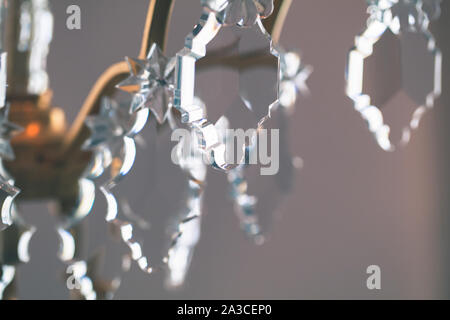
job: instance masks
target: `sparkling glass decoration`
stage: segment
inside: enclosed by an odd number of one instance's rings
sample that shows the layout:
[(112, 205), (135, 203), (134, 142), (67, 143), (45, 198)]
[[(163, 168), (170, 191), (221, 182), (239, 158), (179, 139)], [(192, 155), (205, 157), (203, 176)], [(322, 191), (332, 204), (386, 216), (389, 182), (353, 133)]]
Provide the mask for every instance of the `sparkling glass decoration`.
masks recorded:
[(299, 93), (306, 98), (310, 95), (310, 91), (306, 83), (306, 82), (313, 72), (313, 67), (309, 65), (304, 65), (299, 53), (295, 51), (286, 51), (278, 45), (277, 50), (280, 54), (280, 92), (279, 105), (288, 110), (288, 114), (294, 112)]
[(202, 5), (206, 8), (213, 11), (216, 15), (217, 19), (223, 24), (228, 25), (232, 25), (236, 24), (242, 26), (251, 26), (255, 24), (259, 18), (265, 18), (271, 15), (274, 9), (273, 0), (201, 0)]
[(167, 263), (168, 271), (166, 279), (166, 284), (170, 287), (179, 287), (184, 283), (191, 261), (194, 250), (200, 238), (201, 228), (201, 219), (203, 211), (203, 197), (205, 186), (207, 169), (203, 159), (201, 151), (198, 145), (195, 133), (192, 131), (190, 136), (183, 136), (177, 147), (176, 157), (179, 166), (187, 176), (185, 195), (185, 207), (181, 210), (176, 228), (172, 233), (170, 245), (167, 254), (164, 260)]
[[(10, 160), (14, 160), (14, 154), (11, 146), (10, 141), (13, 136), (21, 131), (20, 127), (8, 121), (8, 116), (9, 106), (5, 105), (4, 100), (0, 104), (4, 105), (0, 109), (0, 203), (1, 207), (0, 218), (0, 231), (13, 223), (13, 220), (11, 212), (14, 199), (19, 194), (19, 189), (14, 186), (14, 182), (6, 171), (3, 166), (3, 159)], [(3, 68), (0, 72), (7, 72)]]
[[(441, 93), (441, 80), (442, 58), (441, 53), (436, 46), (434, 38), (428, 28), (430, 21), (438, 18), (440, 11), (440, 0), (369, 0), (369, 17), (366, 30), (360, 35), (356, 37), (355, 46), (350, 52), (347, 70), (347, 95), (355, 102), (355, 108), (367, 122), (369, 129), (373, 134), (381, 148), (387, 151), (393, 151), (396, 145), (405, 145), (410, 139), (411, 131), (417, 128), (422, 117), (427, 110), (433, 107), (435, 101)], [(392, 136), (393, 127), (386, 123), (386, 114), (393, 108), (397, 109), (402, 106), (413, 107), (408, 123), (401, 128), (397, 143)], [(369, 79), (367, 71), (372, 71), (375, 77)]]
[(17, 272), (17, 266), (22, 263), (26, 263), (30, 261), (29, 250), (29, 244), (32, 237), (35, 232), (35, 228), (26, 224), (20, 216), (15, 206), (11, 206), (11, 212), (12, 224), (7, 228), (0, 232), (0, 299), (12, 299), (17, 298), (13, 287)]
[(169, 59), (165, 57), (157, 44), (153, 44), (146, 60), (127, 58), (131, 74), (129, 78), (122, 82), (117, 87), (120, 89), (133, 94), (133, 100), (131, 106), (131, 111), (135, 112), (143, 108), (149, 108), (153, 113), (160, 124), (164, 122), (167, 116), (170, 107), (173, 101), (175, 58)]
[[(3, 33), (0, 33), (0, 204), (1, 208), (0, 217), (0, 231), (13, 224), (12, 209), (13, 201), (19, 192), (18, 188), (14, 187), (13, 182), (4, 168), (2, 163), (3, 159), (8, 160), (14, 160), (14, 154), (10, 142), (10, 141), (13, 136), (21, 131), (20, 127), (8, 121), (9, 107), (6, 103), (7, 73), (7, 53), (3, 52), (4, 48), (4, 42)], [(5, 27), (5, 23), (7, 6), (5, 1), (0, 1), (0, 31), (3, 31)], [(4, 274), (8, 274), (6, 270)]]
[[(258, 200), (256, 196), (250, 195), (248, 193), (248, 183), (245, 176), (246, 162), (228, 172), (227, 175), (228, 181), (230, 185), (232, 199), (234, 200), (235, 206), (235, 211), (239, 219), (241, 227), (249, 238), (254, 240), (255, 243), (262, 244), (263, 240), (262, 232), (257, 215), (255, 211), (256, 204)], [(250, 157), (250, 153), (254, 150), (249, 146), (246, 150), (246, 157)]]
[[(133, 137), (139, 132), (147, 121), (149, 109), (142, 109), (134, 113), (129, 113), (129, 103), (119, 103), (110, 98), (104, 97), (101, 102), (99, 114), (86, 118), (86, 125), (91, 129), (91, 136), (82, 147), (93, 152), (92, 162), (88, 167), (79, 182), (79, 194), (78, 199), (62, 203), (60, 210), (61, 221), (58, 230), (60, 241), (59, 257), (67, 266), (66, 273), (68, 277), (66, 281), (72, 281), (76, 286), (70, 290), (72, 296), (79, 299), (111, 299), (119, 287), (123, 273), (129, 269), (129, 250), (121, 244), (119, 225), (126, 225), (128, 221), (121, 220), (117, 217), (107, 216), (107, 207), (110, 194), (109, 189), (127, 174), (134, 160), (135, 149)], [(105, 230), (90, 230), (89, 226), (97, 219), (103, 219)], [(118, 240), (113, 236), (119, 232)]]
[[(199, 238), (201, 208), (205, 168), (197, 154), (189, 154), (185, 159), (183, 154), (178, 155), (179, 173), (176, 166), (169, 161), (171, 151), (169, 142), (172, 131), (179, 124), (172, 111), (173, 71), (173, 59), (165, 58), (155, 43), (151, 48), (147, 61), (129, 63), (131, 76), (117, 87), (133, 95), (133, 101), (128, 111), (118, 118), (116, 113), (111, 113), (109, 108), (102, 107), (100, 115), (88, 120), (87, 124), (93, 133), (85, 146), (89, 148), (96, 148), (99, 155), (98, 165), (93, 164), (91, 168), (107, 168), (109, 179), (101, 185), (101, 189), (106, 198), (108, 211), (106, 219), (130, 250), (130, 259), (136, 262), (140, 269), (147, 273), (151, 273), (155, 269), (167, 266), (167, 286), (174, 287), (182, 285), (189, 265), (193, 250)], [(171, 179), (186, 181), (186, 189), (182, 183), (176, 183), (182, 188), (177, 192), (172, 186), (170, 191), (161, 193), (161, 185), (165, 179), (169, 169)], [(147, 115), (134, 122), (140, 128), (129, 131), (124, 130), (123, 118), (134, 114), (138, 115), (147, 110)], [(176, 219), (171, 217), (169, 223), (173, 226), (172, 237), (165, 232), (161, 235), (159, 231), (164, 229), (154, 225), (167, 223), (168, 212), (178, 213)], [(168, 245), (162, 255), (152, 249), (155, 243), (163, 242)], [(117, 148), (110, 137), (116, 137), (123, 143)], [(151, 119), (147, 121), (149, 108), (155, 116), (156, 123)], [(151, 217), (148, 212), (140, 212), (142, 207), (154, 209)], [(164, 202), (164, 196), (170, 194), (175, 198)], [(189, 142), (183, 139), (177, 149)], [(156, 130), (157, 125), (162, 125), (160, 129)], [(162, 213), (166, 218), (158, 217)], [(107, 158), (113, 159), (105, 162)], [(167, 243), (170, 238), (172, 243)]]
[[(306, 82), (313, 71), (311, 66), (303, 64), (299, 53), (294, 51), (285, 51), (282, 47), (277, 46), (281, 61), (280, 76), (280, 99), (278, 105), (271, 111), (271, 117), (266, 123), (265, 128), (280, 129), (280, 171), (273, 177), (263, 177), (253, 168), (249, 164), (249, 159), (257, 152), (258, 136), (246, 150), (246, 162), (231, 170), (227, 174), (231, 195), (234, 202), (235, 210), (240, 222), (241, 227), (249, 238), (257, 244), (261, 244), (265, 241), (271, 220), (271, 215), (275, 213), (282, 196), (290, 191), (295, 177), (294, 168), (297, 159), (292, 156), (289, 149), (288, 132), (289, 124), (287, 118), (294, 113), (298, 95), (309, 96), (310, 92)], [(221, 123), (221, 128), (226, 129), (226, 123)]]
[[(202, 142), (201, 146), (213, 166), (222, 170), (229, 170), (242, 163), (246, 145), (238, 146), (241, 151), (241, 158), (236, 161), (226, 158), (226, 146), (221, 140), (216, 123), (220, 116), (227, 116), (227, 121), (231, 123), (237, 121), (240, 125), (230, 125), (230, 128), (255, 129), (260, 128), (270, 115), (270, 110), (278, 102), (278, 81), (279, 59), (278, 54), (273, 45), (269, 34), (264, 30), (259, 13), (254, 21), (245, 28), (233, 25), (223, 28), (224, 20), (220, 18), (220, 12), (227, 12), (237, 5), (244, 3), (250, 7), (259, 1), (229, 1), (225, 2), (205, 1), (202, 17), (194, 30), (185, 40), (185, 48), (177, 54), (174, 106), (181, 112), (183, 122), (196, 129)], [(199, 106), (195, 104), (196, 90), (196, 70), (203, 60), (214, 59), (217, 52), (221, 54), (229, 53), (228, 62), (239, 71), (239, 82), (240, 86), (234, 103), (230, 108), (234, 110), (217, 112), (218, 118), (213, 120), (211, 116), (213, 105), (206, 103), (206, 112)], [(223, 38), (232, 39), (230, 45), (220, 48), (215, 52), (211, 48), (217, 42), (221, 44)], [(236, 119), (230, 119), (227, 113), (231, 114)], [(243, 21), (253, 21), (252, 17)], [(251, 63), (252, 59), (258, 63)], [(262, 59), (266, 63), (259, 63)], [(242, 17), (237, 20), (242, 21)]]
[(131, 222), (127, 221), (126, 217), (119, 216), (116, 210), (117, 204), (114, 195), (112, 191), (115, 187), (130, 171), (134, 163), (136, 155), (136, 146), (134, 138), (144, 127), (147, 121), (149, 114), (149, 109), (141, 109), (131, 114), (129, 104), (120, 104), (108, 98), (104, 98), (102, 104), (100, 114), (91, 118), (87, 119), (87, 124), (92, 131), (91, 138), (87, 140), (85, 147), (94, 150), (96, 156), (91, 166), (87, 172), (86, 176), (94, 180), (102, 177), (104, 181), (99, 183), (101, 192), (105, 196), (108, 207), (108, 211), (105, 219), (108, 224), (121, 235), (121, 239), (132, 249), (139, 244), (133, 244), (133, 239), (129, 238), (125, 234), (125, 230), (133, 227)]
[(14, 199), (19, 193), (19, 189), (12, 184), (12, 181), (7, 179), (0, 175), (0, 201), (1, 205), (0, 220), (0, 231), (1, 231), (9, 226), (13, 223), (13, 220), (11, 212)]
[[(120, 241), (115, 239), (112, 235), (110, 226), (105, 221), (106, 205), (96, 181), (85, 178), (79, 181), (79, 198), (74, 202), (63, 202), (58, 210), (60, 223), (57, 229), (60, 241), (58, 256), (66, 266), (65, 275), (65, 282), (72, 298), (85, 300), (104, 299), (111, 299), (120, 286), (122, 278), (124, 272), (128, 271), (128, 250)], [(93, 226), (99, 226), (94, 229)]]

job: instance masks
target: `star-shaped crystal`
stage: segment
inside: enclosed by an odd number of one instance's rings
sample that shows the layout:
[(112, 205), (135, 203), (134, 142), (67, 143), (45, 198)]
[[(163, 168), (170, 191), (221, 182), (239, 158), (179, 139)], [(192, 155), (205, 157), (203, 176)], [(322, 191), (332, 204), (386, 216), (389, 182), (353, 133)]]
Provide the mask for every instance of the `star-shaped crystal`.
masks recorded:
[(230, 25), (251, 26), (255, 24), (258, 18), (265, 19), (273, 12), (274, 8), (273, 0), (201, 0), (203, 6), (215, 12), (218, 18), (223, 24)]
[(155, 42), (152, 46), (146, 60), (127, 58), (131, 74), (129, 78), (118, 84), (118, 88), (133, 95), (131, 107), (131, 112), (135, 112), (144, 108), (149, 108), (153, 113), (159, 123), (163, 123), (166, 119), (167, 113), (173, 102), (175, 58), (169, 58), (165, 57), (158, 45)]
[(280, 69), (281, 73), (280, 76), (281, 80), (280, 87), (280, 96), (279, 101), (280, 105), (288, 109), (292, 108), (296, 103), (298, 92), (304, 96), (308, 96), (310, 92), (306, 82), (313, 71), (312, 66), (306, 65), (303, 64), (300, 56), (296, 51), (289, 51), (287, 52), (280, 48), (276, 48), (280, 53)]
[(98, 115), (88, 117), (85, 122), (91, 131), (91, 137), (83, 144), (83, 149), (95, 149), (100, 146), (114, 144), (116, 140), (122, 138), (126, 133), (123, 121), (120, 117), (120, 106), (114, 101), (109, 98), (104, 97), (101, 102), (101, 107)]
[(12, 123), (8, 121), (9, 109), (9, 105), (5, 105), (7, 106), (0, 108), (0, 158), (8, 160), (14, 160), (14, 153), (10, 143), (11, 138), (22, 131), (21, 127)]

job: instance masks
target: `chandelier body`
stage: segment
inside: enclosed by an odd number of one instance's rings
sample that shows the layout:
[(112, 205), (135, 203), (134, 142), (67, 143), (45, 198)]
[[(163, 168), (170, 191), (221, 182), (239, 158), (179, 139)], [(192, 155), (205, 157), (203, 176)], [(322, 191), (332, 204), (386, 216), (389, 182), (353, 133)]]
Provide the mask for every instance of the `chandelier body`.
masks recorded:
[[(161, 62), (169, 30), (170, 19), (175, 0), (150, 0), (141, 48), (137, 59), (132, 59), (114, 64), (101, 75), (93, 87), (73, 124), (68, 127), (63, 110), (52, 105), (52, 93), (46, 67), (46, 62), (53, 30), (53, 19), (47, 1), (23, 0), (1, 2), (2, 14), (8, 12), (7, 19), (0, 20), (8, 32), (5, 42), (8, 49), (7, 68), (2, 68), (8, 85), (5, 97), (10, 110), (9, 120), (18, 126), (15, 132), (22, 128), (11, 141), (14, 158), (3, 155), (5, 183), (2, 189), (6, 191), (6, 208), (11, 210), (13, 219), (12, 224), (2, 235), (4, 246), (12, 248), (29, 241), (35, 229), (21, 220), (12, 202), (19, 191), (13, 185), (20, 186), (20, 194), (16, 199), (17, 203), (33, 200), (53, 200), (59, 205), (60, 224), (58, 230), (61, 240), (59, 256), (81, 285), (80, 289), (72, 292), (75, 298), (91, 299), (111, 297), (120, 282), (117, 278), (107, 281), (94, 277), (88, 260), (79, 258), (80, 223), (88, 214), (93, 202), (94, 186), (90, 180), (103, 172), (98, 170), (99, 148), (103, 139), (98, 130), (112, 127), (103, 119), (111, 120), (111, 115), (120, 110), (108, 100), (119, 88), (135, 95), (132, 109), (137, 115), (133, 127), (129, 133), (141, 131), (140, 123), (146, 121), (149, 108), (163, 126), (167, 110), (155, 110), (155, 104), (146, 105), (146, 101), (156, 93), (152, 91), (145, 97), (142, 90), (135, 92), (135, 79), (147, 75), (137, 72), (151, 66), (151, 59), (158, 54), (157, 63)], [(164, 262), (171, 271), (168, 280), (175, 286), (182, 284), (194, 247), (198, 240), (200, 221), (201, 202), (204, 180), (204, 164), (195, 163), (196, 155), (190, 159), (181, 159), (180, 167), (188, 173), (189, 196), (186, 216), (180, 222)], [(241, 24), (245, 27), (255, 25), (273, 38), (274, 45), (278, 40), (292, 0), (267, 1), (252, 1), (234, 1), (224, 12), (218, 1), (203, 1), (202, 5), (209, 10), (213, 18), (227, 17), (225, 24)], [(108, 174), (110, 178), (101, 188), (108, 203), (107, 222), (121, 234), (122, 239), (132, 252), (131, 259), (136, 261), (143, 271), (152, 272), (153, 266), (142, 253), (138, 254), (136, 250), (140, 245), (129, 232), (134, 232), (132, 225), (120, 218), (114, 209), (117, 205), (113, 190), (117, 184), (130, 169), (124, 170), (124, 162), (112, 165)], [(247, 57), (237, 51), (235, 55), (214, 52), (198, 62), (199, 70), (221, 65), (236, 70), (249, 65), (264, 65), (273, 53), (253, 52)], [(29, 256), (19, 254), (2, 260), (3, 269), (0, 275), (2, 295), (13, 297), (15, 292), (8, 290), (15, 277), (15, 266), (19, 263), (29, 261)], [(236, 175), (230, 172), (230, 184), (236, 188), (235, 196), (236, 206), (245, 212), (249, 211), (249, 197), (243, 188), (242, 168), (236, 168)], [(240, 217), (242, 227), (250, 236), (260, 238), (254, 214), (247, 213)], [(133, 138), (123, 138), (128, 153), (134, 144)], [(246, 11), (240, 12), (238, 3), (246, 3)], [(2, 55), (2, 64), (6, 66), (6, 55)], [(224, 164), (222, 169), (231, 170)], [(266, 18), (262, 23), (260, 16)]]
[[(124, 61), (113, 65), (102, 74), (90, 92), (72, 126), (68, 128), (62, 109), (52, 106), (52, 93), (48, 85), (48, 77), (45, 70), (45, 62), (38, 70), (29, 64), (32, 60), (45, 61), (49, 48), (53, 25), (50, 11), (43, 18), (38, 10), (50, 10), (47, 8), (33, 8), (35, 27), (32, 28), (33, 32), (41, 32), (49, 41), (44, 41), (30, 51), (20, 52), (14, 44), (19, 42), (21, 28), (26, 27), (21, 25), (19, 17), (22, 3), (33, 3), (28, 0), (11, 1), (8, 23), (8, 46), (17, 49), (9, 54), (7, 100), (10, 104), (10, 121), (22, 127), (24, 131), (13, 139), (12, 143), (15, 154), (15, 160), (4, 164), (16, 181), (16, 185), (20, 185), (22, 190), (19, 198), (23, 200), (42, 199), (54, 199), (63, 203), (76, 201), (78, 192), (78, 180), (88, 165), (92, 154), (80, 148), (91, 133), (85, 123), (86, 118), (97, 113), (100, 109), (101, 97), (111, 95), (117, 85), (129, 75), (128, 64)], [(154, 43), (164, 50), (169, 29), (171, 14), (176, 0), (150, 0), (142, 43), (138, 59), (145, 59)], [(264, 22), (265, 27), (276, 43), (280, 35), (291, 1), (275, 1), (275, 13)], [(208, 61), (202, 61), (203, 65), (231, 64), (245, 64), (237, 58), (227, 57), (223, 60), (219, 57), (215, 57)], [(33, 88), (33, 82), (38, 84)], [(36, 58), (37, 53), (42, 56)]]

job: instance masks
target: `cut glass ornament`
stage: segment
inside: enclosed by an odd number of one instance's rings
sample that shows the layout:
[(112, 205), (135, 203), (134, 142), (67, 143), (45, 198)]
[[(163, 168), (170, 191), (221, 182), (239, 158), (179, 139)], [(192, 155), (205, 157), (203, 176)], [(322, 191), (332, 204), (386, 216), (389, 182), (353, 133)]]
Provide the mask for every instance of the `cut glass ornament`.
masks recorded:
[(201, 0), (202, 6), (214, 12), (218, 20), (223, 24), (228, 25), (251, 26), (255, 24), (259, 18), (264, 19), (271, 15), (274, 9), (273, 0)]
[[(254, 26), (243, 28), (236, 26), (222, 28), (221, 24), (213, 13), (205, 11), (195, 29), (186, 39), (184, 49), (177, 54), (174, 106), (180, 111), (183, 122), (196, 129), (201, 141), (201, 147), (213, 166), (222, 170), (229, 170), (242, 163), (245, 145), (239, 146), (241, 159), (227, 159), (226, 152), (226, 147), (220, 139), (220, 133), (215, 124), (221, 116), (227, 116), (231, 128), (258, 130), (269, 117), (271, 108), (278, 102), (278, 93), (279, 57), (277, 52), (273, 47), (271, 38), (265, 30), (259, 18)], [(213, 103), (209, 102), (205, 94), (197, 92), (199, 79), (195, 80), (197, 69), (212, 59), (215, 63), (217, 56), (228, 66), (238, 71), (238, 79), (239, 87), (236, 92), (227, 95), (235, 100), (233, 104), (215, 99)], [(194, 101), (197, 94), (206, 104), (206, 112)], [(216, 110), (221, 104), (223, 109)]]
[[(142, 109), (130, 114), (129, 103), (121, 103), (111, 98), (104, 97), (101, 102), (101, 107), (98, 115), (89, 117), (85, 122), (91, 131), (91, 135), (82, 148), (93, 151), (93, 158), (79, 183), (79, 197), (75, 203), (62, 204), (61, 213), (62, 218), (58, 231), (60, 238), (60, 246), (59, 257), (67, 266), (67, 273), (78, 286), (70, 292), (76, 299), (111, 299), (120, 285), (123, 272), (127, 271), (129, 263), (129, 248), (123, 245), (122, 238), (117, 236), (119, 224), (125, 224), (129, 222), (116, 219), (108, 219), (107, 213), (108, 205), (108, 198), (104, 199), (105, 191), (105, 186), (112, 187), (128, 173), (134, 161), (135, 150), (134, 136), (141, 131), (147, 121), (149, 113), (149, 109)], [(93, 220), (101, 218), (105, 223), (105, 231), (101, 232), (89, 228)]]
[[(246, 235), (257, 244), (263, 243), (270, 227), (273, 217), (283, 196), (290, 192), (295, 177), (293, 164), (294, 160), (289, 149), (289, 125), (288, 118), (295, 110), (298, 94), (308, 96), (310, 92), (306, 83), (313, 70), (311, 66), (303, 65), (299, 53), (292, 51), (286, 51), (278, 46), (281, 62), (280, 77), (281, 83), (279, 104), (273, 110), (270, 118), (266, 123), (265, 128), (280, 129), (280, 149), (279, 172), (273, 177), (261, 176), (258, 172), (259, 166), (253, 167), (248, 164), (251, 157), (257, 157), (259, 139), (255, 139), (251, 145), (246, 148), (246, 162), (231, 170), (227, 174), (231, 195), (240, 224)], [(222, 128), (226, 130), (226, 123), (222, 117)]]
[[(85, 176), (95, 180), (100, 187), (105, 200), (107, 209), (106, 220), (116, 235), (128, 248), (130, 261), (135, 261), (141, 270), (149, 274), (156, 268), (166, 267), (163, 262), (167, 263), (167, 286), (174, 287), (182, 285), (189, 267), (192, 253), (200, 233), (201, 196), (203, 192), (202, 181), (202, 172), (207, 172), (203, 163), (195, 154), (190, 154), (185, 158), (177, 158), (178, 166), (168, 161), (171, 155), (170, 142), (172, 129), (181, 123), (171, 111), (171, 105), (167, 106), (168, 111), (166, 124), (159, 129), (153, 119), (148, 123), (148, 109), (140, 109), (134, 114), (127, 112), (111, 100), (104, 100), (99, 115), (90, 118), (87, 123), (92, 132), (91, 137), (85, 144), (85, 148), (91, 149), (96, 153), (87, 171)], [(180, 181), (174, 185), (181, 186), (177, 192), (172, 183), (167, 191), (161, 192), (162, 181)], [(171, 232), (154, 226), (167, 224), (167, 217), (171, 217)], [(154, 209), (150, 212), (141, 212), (142, 207)], [(81, 268), (85, 271), (86, 260), (82, 260)], [(179, 143), (187, 143), (186, 138)], [(88, 288), (92, 288), (92, 284), (87, 284)], [(147, 114), (139, 115), (147, 110)]]
[(292, 191), (295, 175), (294, 159), (290, 150), (289, 137), (289, 127), (288, 120), (289, 114), (285, 108), (279, 106), (273, 109), (271, 118), (267, 121), (266, 126), (269, 129), (279, 129), (279, 143), (280, 147), (279, 152), (279, 169), (277, 173), (273, 175), (261, 175), (260, 171), (263, 166), (261, 164), (253, 165), (248, 165), (250, 157), (257, 157), (258, 150), (260, 143), (265, 143), (265, 138), (261, 138), (262, 131), (256, 138), (254, 144), (247, 148), (246, 163), (228, 172), (227, 176), (230, 188), (230, 193), (234, 203), (235, 212), (239, 220), (241, 228), (250, 240), (257, 244), (263, 244), (269, 235), (276, 215), (279, 213), (280, 206), (284, 197)]
[(187, 176), (185, 188), (185, 202), (184, 207), (179, 214), (178, 221), (174, 232), (172, 232), (172, 240), (167, 255), (164, 259), (168, 267), (168, 271), (166, 279), (167, 286), (172, 287), (179, 287), (183, 285), (190, 266), (194, 250), (200, 238), (201, 228), (201, 221), (203, 210), (203, 197), (206, 181), (207, 168), (202, 155), (195, 132), (191, 130), (191, 135), (187, 136), (183, 136), (177, 146), (175, 156), (179, 166)]
[[(347, 95), (355, 102), (355, 108), (367, 122), (370, 130), (381, 148), (387, 151), (393, 151), (397, 145), (403, 145), (409, 142), (412, 131), (417, 128), (421, 119), (427, 110), (433, 107), (441, 92), (441, 80), (442, 56), (431, 33), (428, 29), (429, 21), (438, 17), (440, 1), (404, 0), (397, 0), (381, 1), (369, 1), (369, 11), (370, 15), (367, 28), (355, 41), (355, 47), (350, 51), (347, 69)], [(407, 123), (395, 126), (387, 123), (387, 117), (390, 109), (398, 109), (402, 106), (412, 109), (408, 114)], [(398, 137), (394, 138), (394, 130), (400, 126)]]
[[(119, 224), (123, 240), (128, 244), (132, 252), (131, 257), (143, 271), (149, 273), (156, 269), (167, 269), (167, 286), (176, 287), (183, 284), (190, 262), (193, 250), (198, 240), (200, 232), (200, 221), (204, 174), (205, 170), (201, 157), (196, 163), (194, 155), (184, 158), (179, 158), (176, 165), (170, 161), (173, 150), (178, 154), (179, 147), (170, 143), (172, 130), (168, 125), (158, 128), (152, 117), (149, 123), (136, 138), (136, 157), (132, 168), (122, 180), (111, 188), (105, 189), (108, 202), (108, 220), (137, 221), (133, 224)], [(181, 140), (183, 144), (188, 142)]]
[(150, 49), (147, 59), (143, 60), (128, 58), (127, 59), (131, 74), (129, 78), (118, 84), (118, 88), (127, 92), (133, 95), (131, 107), (131, 112), (135, 112), (146, 107), (150, 109), (160, 124), (164, 122), (167, 116), (167, 113), (173, 101), (175, 58), (166, 58), (157, 44), (155, 42)]
[(14, 283), (17, 273), (17, 266), (22, 263), (26, 263), (30, 261), (29, 248), (30, 241), (36, 230), (34, 227), (27, 225), (19, 215), (15, 206), (12, 206), (12, 224), (6, 229), (0, 232), (0, 299), (13, 299), (17, 298), (14, 288)]
[[(111, 234), (111, 230), (105, 221), (106, 207), (105, 201), (101, 202), (100, 190), (94, 181), (86, 178), (79, 181), (79, 196), (76, 202), (64, 202), (59, 209), (60, 224), (57, 229), (60, 241), (58, 257), (66, 264), (65, 281), (73, 285), (69, 289), (72, 297), (79, 300), (89, 300), (112, 299), (120, 285), (123, 274), (126, 270), (126, 264), (128, 251), (120, 241), (115, 241)], [(93, 226), (101, 226), (103, 221), (103, 228), (93, 228)]]
[(279, 105), (288, 110), (288, 113), (292, 113), (295, 109), (295, 106), (299, 95), (306, 97), (310, 96), (310, 91), (306, 83), (313, 71), (313, 67), (309, 65), (304, 65), (299, 53), (295, 51), (286, 51), (278, 45), (277, 50), (280, 54), (280, 92)]

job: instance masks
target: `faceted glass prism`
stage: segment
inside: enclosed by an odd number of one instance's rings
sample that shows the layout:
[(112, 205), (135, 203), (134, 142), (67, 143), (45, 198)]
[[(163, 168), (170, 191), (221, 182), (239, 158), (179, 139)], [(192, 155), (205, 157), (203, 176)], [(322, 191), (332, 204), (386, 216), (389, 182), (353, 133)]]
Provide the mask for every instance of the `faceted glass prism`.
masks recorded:
[(417, 128), (421, 119), (427, 110), (433, 107), (435, 101), (441, 93), (441, 80), (442, 56), (432, 35), (428, 30), (428, 23), (417, 24), (417, 17), (425, 17), (423, 21), (428, 20), (428, 14), (422, 10), (422, 4), (421, 0), (413, 1), (398, 0), (389, 2), (378, 1), (372, 7), (367, 29), (356, 39), (354, 48), (350, 51), (347, 69), (347, 94), (355, 103), (355, 108), (367, 122), (369, 129), (374, 135), (381, 148), (388, 151), (393, 151), (396, 145), (404, 145), (410, 140), (411, 131)]
[[(227, 159), (226, 154), (227, 150), (220, 138), (220, 133), (217, 127), (217, 122), (221, 117), (225, 117), (230, 129), (238, 128), (243, 130), (260, 128), (270, 115), (270, 110), (278, 102), (279, 84), (279, 56), (273, 46), (270, 38), (259, 19), (253, 26), (246, 28), (236, 26), (228, 27), (223, 27), (214, 14), (205, 12), (192, 34), (187, 37), (185, 48), (177, 54), (177, 77), (175, 83), (175, 107), (180, 110), (183, 122), (195, 128), (200, 138), (204, 152), (208, 155), (213, 166), (222, 170), (229, 170), (239, 165), (243, 159)], [(196, 95), (206, 103), (206, 114), (201, 106), (195, 104)], [(221, 88), (220, 79), (225, 80), (227, 90), (237, 90), (234, 92), (224, 92)], [(217, 72), (218, 68), (227, 70), (221, 74)], [(236, 147), (242, 150), (242, 156), (245, 145)], [(198, 88), (212, 88), (201, 92)], [(208, 68), (204, 75), (198, 72)], [(213, 88), (217, 88), (219, 92), (212, 92)], [(224, 100), (218, 97), (225, 95)]]

